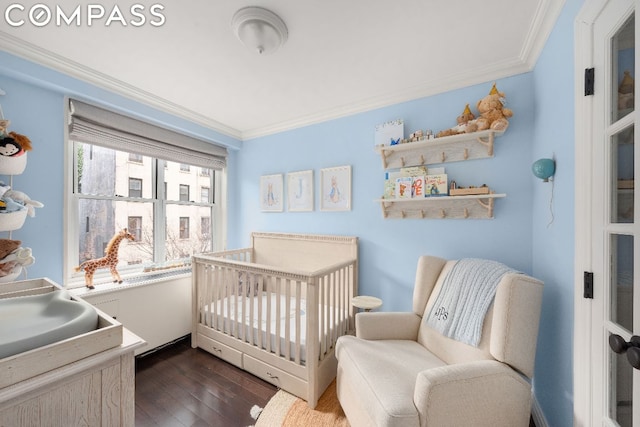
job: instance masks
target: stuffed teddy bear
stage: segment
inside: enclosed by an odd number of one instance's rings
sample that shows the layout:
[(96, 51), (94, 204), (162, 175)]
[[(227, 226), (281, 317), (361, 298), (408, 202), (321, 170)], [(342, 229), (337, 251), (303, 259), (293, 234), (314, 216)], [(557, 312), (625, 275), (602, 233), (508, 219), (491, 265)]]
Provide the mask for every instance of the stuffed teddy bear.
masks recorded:
[(0, 136), (8, 134), (6, 132), (9, 126), (10, 122), (10, 121), (6, 119), (2, 119), (1, 121), (0, 119)]
[(467, 132), (479, 131), (488, 129), (497, 130), (506, 130), (509, 124), (508, 119), (514, 115), (511, 109), (504, 107), (505, 101), (505, 97), (504, 93), (498, 91), (495, 82), (489, 94), (477, 102), (477, 109), (480, 115), (476, 120), (467, 123)]
[(21, 244), (21, 240), (0, 239), (0, 260), (2, 260), (15, 250), (19, 248)]
[(452, 128), (443, 130), (436, 134), (436, 138), (440, 137), (447, 136), (455, 135), (469, 132), (466, 125), (476, 117), (471, 111), (467, 103), (466, 106), (462, 114), (457, 117), (457, 121), (458, 125)]

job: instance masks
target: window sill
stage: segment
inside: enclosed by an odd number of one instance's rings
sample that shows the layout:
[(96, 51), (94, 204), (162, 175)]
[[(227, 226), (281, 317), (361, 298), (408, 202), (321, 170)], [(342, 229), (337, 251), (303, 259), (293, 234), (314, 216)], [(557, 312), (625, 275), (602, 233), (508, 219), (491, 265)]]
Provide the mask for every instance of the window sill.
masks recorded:
[(183, 268), (176, 271), (158, 271), (145, 274), (138, 274), (127, 277), (123, 277), (123, 283), (112, 283), (110, 277), (105, 277), (100, 280), (96, 280), (95, 289), (89, 289), (83, 285), (85, 281), (72, 281), (66, 288), (77, 297), (102, 295), (127, 289), (146, 286), (162, 282), (191, 277), (191, 268)]

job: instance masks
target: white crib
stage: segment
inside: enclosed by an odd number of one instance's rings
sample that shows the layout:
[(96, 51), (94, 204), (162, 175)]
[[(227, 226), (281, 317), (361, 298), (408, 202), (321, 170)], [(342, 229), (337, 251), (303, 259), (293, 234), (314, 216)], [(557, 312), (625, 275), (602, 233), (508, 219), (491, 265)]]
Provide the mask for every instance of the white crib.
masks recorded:
[(251, 247), (195, 256), (193, 260), (193, 313), (192, 346), (201, 348), (307, 401), (310, 407), (314, 408), (319, 398), (336, 376), (337, 363), (333, 352), (337, 338), (353, 332), (355, 311), (349, 302), (357, 293), (358, 250), (356, 237), (324, 235), (271, 233), (251, 233)]

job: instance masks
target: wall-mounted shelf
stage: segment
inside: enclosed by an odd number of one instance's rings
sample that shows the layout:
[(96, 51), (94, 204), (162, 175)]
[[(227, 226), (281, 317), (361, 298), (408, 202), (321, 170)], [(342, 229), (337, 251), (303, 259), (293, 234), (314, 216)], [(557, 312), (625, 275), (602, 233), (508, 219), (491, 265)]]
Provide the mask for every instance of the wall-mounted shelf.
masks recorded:
[(506, 194), (495, 194), (459, 196), (448, 196), (430, 197), (419, 199), (379, 199), (374, 201), (381, 203), (384, 218), (418, 218), (459, 219), (488, 219), (493, 218), (493, 211), (495, 199), (506, 197)]
[(493, 157), (494, 153), (494, 138), (502, 135), (505, 131), (485, 130), (473, 133), (456, 135), (421, 141), (388, 146), (375, 146), (376, 151), (381, 155), (384, 170), (412, 166), (421, 166), (431, 164), (436, 164), (474, 159)]

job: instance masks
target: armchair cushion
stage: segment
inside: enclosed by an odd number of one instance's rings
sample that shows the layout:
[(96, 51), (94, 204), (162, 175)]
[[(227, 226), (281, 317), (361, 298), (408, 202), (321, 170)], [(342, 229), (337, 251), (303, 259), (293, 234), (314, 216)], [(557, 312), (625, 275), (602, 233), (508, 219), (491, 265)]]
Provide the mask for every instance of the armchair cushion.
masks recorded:
[(337, 374), (337, 390), (338, 398), (352, 427), (365, 426), (456, 426), (460, 425), (514, 427), (528, 425), (531, 401), (531, 387), (527, 377), (532, 377), (542, 296), (543, 283), (525, 274), (505, 273), (495, 288), (495, 295), (483, 320), (481, 337), (477, 346), (466, 344), (443, 335), (428, 325), (425, 319), (446, 276), (456, 262), (426, 256), (419, 259), (411, 313), (359, 313), (356, 317), (356, 336), (342, 336), (337, 341), (335, 355), (338, 361)]
[[(420, 426), (419, 414), (413, 402), (416, 378), (421, 371), (446, 365), (414, 340), (365, 340), (350, 336), (342, 336), (338, 342), (336, 348), (336, 356), (339, 360), (338, 383), (348, 383), (354, 398), (368, 403), (366, 411), (371, 419), (371, 424), (362, 419), (362, 425), (407, 426)], [(343, 408), (350, 403), (345, 401), (345, 397), (341, 395), (340, 400)], [(350, 423), (355, 427), (356, 423), (350, 419)]]
[(370, 340), (395, 339), (412, 340), (417, 341), (418, 331), (422, 318), (414, 313), (402, 312), (382, 312), (376, 313), (368, 312), (356, 313), (356, 336), (363, 339)]
[(414, 396), (414, 403), (420, 414), (423, 426), (456, 426), (471, 425), (475, 427), (516, 426), (528, 426), (531, 398), (530, 384), (507, 365), (496, 361), (479, 361), (455, 365), (448, 365), (420, 372), (417, 377)]

